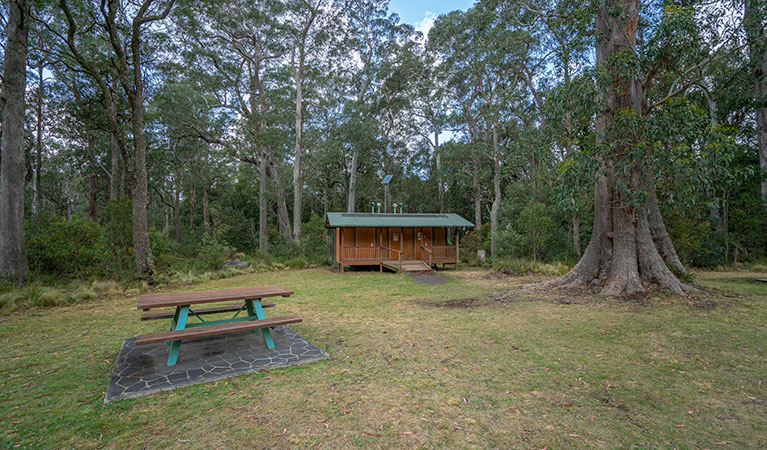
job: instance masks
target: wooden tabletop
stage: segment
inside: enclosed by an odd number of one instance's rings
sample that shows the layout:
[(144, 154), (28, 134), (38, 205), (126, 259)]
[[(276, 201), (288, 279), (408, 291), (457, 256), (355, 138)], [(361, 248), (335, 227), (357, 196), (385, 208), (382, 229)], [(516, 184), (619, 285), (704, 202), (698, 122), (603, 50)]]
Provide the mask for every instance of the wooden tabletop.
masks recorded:
[(255, 287), (215, 290), (184, 292), (170, 293), (140, 296), (138, 303), (138, 309), (148, 310), (152, 308), (187, 305), (236, 300), (254, 299), (259, 298), (280, 296), (287, 297), (293, 294), (293, 291), (278, 287), (272, 286), (267, 286), (263, 287)]

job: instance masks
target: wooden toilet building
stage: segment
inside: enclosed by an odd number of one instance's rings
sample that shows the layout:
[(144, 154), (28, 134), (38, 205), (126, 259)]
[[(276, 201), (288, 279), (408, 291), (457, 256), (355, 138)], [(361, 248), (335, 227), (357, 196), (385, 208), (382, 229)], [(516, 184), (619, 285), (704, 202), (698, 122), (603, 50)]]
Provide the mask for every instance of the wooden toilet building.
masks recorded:
[(397, 271), (426, 271), (438, 264), (455, 264), (459, 262), (459, 246), (458, 237), (459, 229), (474, 228), (473, 224), (460, 216), (450, 213), (421, 214), (397, 213), (354, 213), (332, 212), (326, 215), (326, 228), (333, 229), (334, 262), (342, 271), (351, 266), (378, 266), (381, 271), (385, 267)]

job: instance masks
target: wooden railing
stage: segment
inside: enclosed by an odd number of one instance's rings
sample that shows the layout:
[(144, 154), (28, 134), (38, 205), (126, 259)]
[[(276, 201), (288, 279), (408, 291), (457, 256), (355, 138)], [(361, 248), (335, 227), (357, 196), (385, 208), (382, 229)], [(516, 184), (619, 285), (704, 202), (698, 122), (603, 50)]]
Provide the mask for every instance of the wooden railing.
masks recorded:
[[(380, 247), (382, 251), (389, 252), (394, 252), (397, 254), (398, 260), (398, 270), (402, 271), (402, 251), (386, 247)], [(387, 253), (387, 256), (389, 256), (389, 253)]]
[[(402, 269), (402, 263), (403, 251), (387, 247), (379, 246), (344, 246), (342, 249), (342, 262), (364, 262), (368, 263), (391, 259), (397, 259), (399, 271)], [(421, 246), (421, 261), (430, 266), (441, 263), (453, 263), (457, 262), (456, 246)], [(396, 257), (392, 258), (392, 253), (396, 254)]]
[(343, 248), (343, 261), (379, 261), (381, 258), (380, 247), (367, 247), (345, 246)]
[(421, 254), (421, 261), (428, 265), (431, 269), (433, 259), (432, 256), (433, 256), (433, 252), (430, 247), (425, 246), (421, 246), (422, 253)]
[(428, 248), (432, 251), (431, 252), (430, 256), (434, 262), (457, 262), (456, 246), (432, 246)]

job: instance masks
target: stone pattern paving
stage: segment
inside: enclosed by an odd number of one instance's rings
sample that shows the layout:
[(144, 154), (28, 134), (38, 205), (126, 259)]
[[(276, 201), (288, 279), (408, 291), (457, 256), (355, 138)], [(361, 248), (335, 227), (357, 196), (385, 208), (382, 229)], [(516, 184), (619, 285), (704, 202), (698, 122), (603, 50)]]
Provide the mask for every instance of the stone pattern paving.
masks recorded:
[(275, 343), (275, 349), (267, 349), (260, 330), (228, 334), (183, 341), (178, 362), (175, 366), (167, 366), (169, 347), (163, 343), (141, 346), (135, 346), (135, 338), (125, 339), (119, 352), (103, 403), (119, 399), (136, 398), (181, 387), (269, 369), (313, 362), (330, 358), (329, 354), (308, 341), (287, 327), (278, 325), (272, 332)]

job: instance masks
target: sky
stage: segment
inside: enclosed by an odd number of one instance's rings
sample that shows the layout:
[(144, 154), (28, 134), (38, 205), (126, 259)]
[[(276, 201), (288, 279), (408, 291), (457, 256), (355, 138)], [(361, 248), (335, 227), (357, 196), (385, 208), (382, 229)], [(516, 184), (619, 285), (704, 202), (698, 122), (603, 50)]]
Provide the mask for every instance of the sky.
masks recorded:
[(466, 10), (474, 4), (474, 0), (391, 0), (389, 6), (389, 11), (399, 15), (401, 22), (407, 23), (413, 25), (416, 29), (426, 35), (433, 24), (436, 17), (454, 10), (459, 9)]

